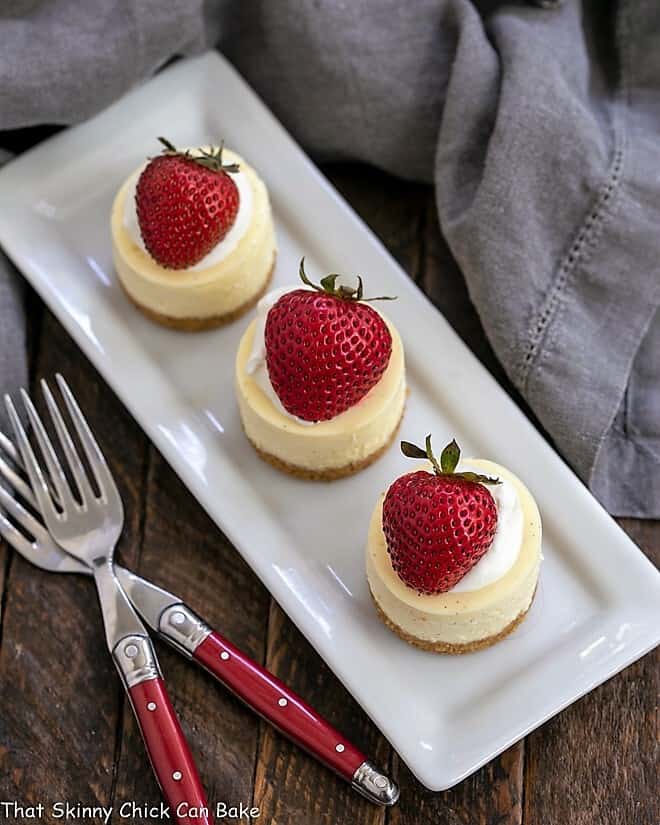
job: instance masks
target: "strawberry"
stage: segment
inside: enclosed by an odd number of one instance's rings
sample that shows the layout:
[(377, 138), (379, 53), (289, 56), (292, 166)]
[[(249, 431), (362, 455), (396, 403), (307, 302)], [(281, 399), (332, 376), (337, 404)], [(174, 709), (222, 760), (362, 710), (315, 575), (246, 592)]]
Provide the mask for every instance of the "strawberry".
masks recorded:
[(411, 472), (397, 479), (388, 490), (383, 503), (382, 525), (391, 562), (398, 575), (407, 585), (421, 593), (436, 594), (451, 590), (491, 547), (497, 524), (497, 511), (493, 497), (485, 485), (498, 484), (498, 479), (470, 472), (454, 472), (460, 457), (459, 446), (453, 441), (443, 450), (439, 465), (431, 449), (431, 436), (427, 436), (424, 450), (405, 441), (400, 443), (402, 451), (407, 457), (428, 459), (433, 466), (433, 472), (423, 471)]
[(265, 329), (266, 362), (269, 378), (275, 392), (286, 410), (301, 419), (314, 422), (332, 419), (356, 404), (377, 384), (388, 365), (392, 347), (391, 334), (383, 318), (364, 301), (387, 298), (364, 299), (362, 279), (358, 276), (356, 289), (336, 285), (338, 274), (331, 274), (322, 279), (318, 287), (306, 277), (303, 258), (300, 264), (300, 279), (311, 289), (297, 289), (283, 295), (268, 312)]
[(234, 222), (239, 208), (239, 196), (237, 185), (227, 172), (237, 172), (239, 168), (236, 164), (222, 164), (223, 146), (207, 151), (201, 148), (198, 155), (180, 151), (163, 138), (158, 138), (165, 147), (161, 155), (151, 159), (141, 174), (136, 187), (136, 204), (138, 221), (146, 249), (159, 264), (166, 268), (183, 269), (194, 265), (204, 258), (226, 234)]

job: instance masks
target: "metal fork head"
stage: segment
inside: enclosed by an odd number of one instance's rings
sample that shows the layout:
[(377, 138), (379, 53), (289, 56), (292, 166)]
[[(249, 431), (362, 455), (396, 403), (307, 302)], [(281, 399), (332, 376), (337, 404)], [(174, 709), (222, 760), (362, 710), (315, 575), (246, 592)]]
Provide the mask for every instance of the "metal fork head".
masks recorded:
[(21, 555), (31, 563), (45, 570), (53, 572), (84, 573), (91, 575), (91, 570), (88, 566), (65, 553), (53, 540), (40, 519), (24, 505), (26, 504), (36, 512), (39, 512), (35, 497), (26, 481), (12, 465), (17, 463), (18, 456), (10, 440), (0, 431), (0, 477), (6, 484), (0, 483), (0, 535)]
[(91, 567), (98, 567), (111, 562), (115, 545), (123, 527), (123, 507), (116, 485), (99, 447), (68, 386), (59, 373), (56, 380), (100, 494), (95, 493), (58, 405), (45, 380), (40, 383), (52, 422), (70, 474), (75, 484), (76, 497), (46, 430), (28, 394), (22, 389), (21, 397), (47, 472), (37, 458), (10, 397), (5, 395), (5, 401), (20, 455), (45, 524), (53, 539), (69, 553)]

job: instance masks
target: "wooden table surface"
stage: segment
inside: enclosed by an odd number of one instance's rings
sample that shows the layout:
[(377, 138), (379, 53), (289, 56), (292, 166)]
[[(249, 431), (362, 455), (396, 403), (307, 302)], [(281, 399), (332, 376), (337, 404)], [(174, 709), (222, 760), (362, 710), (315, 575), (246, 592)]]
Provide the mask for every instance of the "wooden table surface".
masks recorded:
[[(372, 806), (252, 714), (202, 672), (162, 645), (158, 650), (170, 690), (211, 800), (260, 807), (258, 822), (299, 825), (581, 825), (659, 825), (658, 778), (658, 653), (650, 654), (540, 728), (450, 792), (428, 792), (412, 776), (390, 746), (285, 615), (181, 483), (51, 314), (30, 294), (30, 382), (59, 370), (66, 375), (90, 420), (120, 485), (128, 518), (119, 553), (124, 563), (181, 595), (226, 636), (292, 686), (378, 762), (388, 767), (401, 786), (401, 803), (389, 811)], [(48, 574), (34, 568), (0, 544), (0, 799), (50, 805), (58, 800), (116, 807), (111, 822), (154, 822), (150, 817), (119, 818), (119, 804), (133, 799), (143, 804), (160, 800), (137, 730), (106, 650), (93, 586), (81, 577)], [(504, 384), (505, 379), (488, 346), (461, 279), (438, 232), (432, 191), (361, 167), (335, 166), (325, 171), (413, 278), (425, 289), (470, 346)], [(657, 564), (660, 559), (660, 523), (624, 520), (621, 525)], [(41, 822), (62, 822), (46, 814)]]

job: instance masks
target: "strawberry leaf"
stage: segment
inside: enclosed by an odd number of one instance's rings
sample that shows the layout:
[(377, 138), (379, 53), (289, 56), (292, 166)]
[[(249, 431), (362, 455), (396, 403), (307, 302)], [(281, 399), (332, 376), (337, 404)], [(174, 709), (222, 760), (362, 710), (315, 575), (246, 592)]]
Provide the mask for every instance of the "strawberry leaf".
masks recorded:
[(407, 441), (400, 441), (400, 448), (405, 457), (420, 459), (427, 459), (427, 454), (425, 450)]
[(224, 173), (229, 172), (236, 173), (240, 171), (239, 165), (234, 163), (224, 164), (222, 160), (222, 155), (224, 148), (224, 141), (221, 141), (220, 145), (216, 147), (211, 147), (210, 151), (202, 147), (198, 150), (198, 154), (193, 154), (188, 150), (183, 151), (176, 148), (170, 141), (160, 135), (157, 139), (163, 146), (162, 154), (170, 156), (177, 156), (195, 163), (211, 171)]
[(466, 472), (454, 473), (454, 477), (469, 481), (492, 485), (502, 484), (500, 479), (469, 471)]
[(335, 284), (339, 274), (333, 273), (328, 275), (321, 279), (320, 284), (324, 291), (331, 293), (335, 293)]
[(455, 470), (460, 458), (460, 449), (456, 441), (452, 440), (443, 450), (441, 454), (440, 463), (442, 473), (447, 474), (452, 474)]
[(163, 137), (157, 137), (158, 141), (163, 144), (163, 145), (168, 152), (176, 153), (177, 151), (174, 145), (165, 138)]

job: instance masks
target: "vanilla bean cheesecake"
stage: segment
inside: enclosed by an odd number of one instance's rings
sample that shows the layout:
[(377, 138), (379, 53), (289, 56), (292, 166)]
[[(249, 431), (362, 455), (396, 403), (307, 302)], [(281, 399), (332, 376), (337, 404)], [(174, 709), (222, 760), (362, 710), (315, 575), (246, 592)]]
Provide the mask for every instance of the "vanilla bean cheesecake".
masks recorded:
[[(427, 650), (443, 653), (464, 653), (487, 647), (505, 637), (524, 619), (535, 595), (541, 562), (541, 520), (533, 496), (516, 476), (499, 464), (481, 459), (459, 460), (461, 452), (449, 445), (440, 464), (434, 460), (423, 470), (401, 476), (377, 502), (370, 521), (366, 553), (366, 570), (370, 591), (378, 613), (385, 624), (405, 641)], [(403, 442), (407, 455), (414, 457), (433, 456), (428, 438), (426, 451)]]
[(235, 385), (241, 419), (247, 437), (261, 458), (279, 469), (306, 479), (333, 480), (359, 471), (381, 455), (393, 439), (405, 409), (406, 391), (404, 354), (401, 339), (393, 324), (363, 298), (360, 278), (356, 288), (337, 285), (337, 275), (326, 276), (317, 288), (308, 280), (301, 263), (302, 288), (294, 286), (273, 291), (260, 301), (256, 318), (245, 331), (236, 356)]
[(221, 147), (179, 151), (165, 140), (163, 154), (149, 160), (128, 177), (117, 193), (112, 209), (111, 226), (114, 264), (122, 288), (133, 303), (149, 318), (169, 327), (191, 331), (211, 328), (235, 319), (255, 304), (267, 288), (276, 258), (276, 241), (267, 188), (255, 171), (237, 154)]

